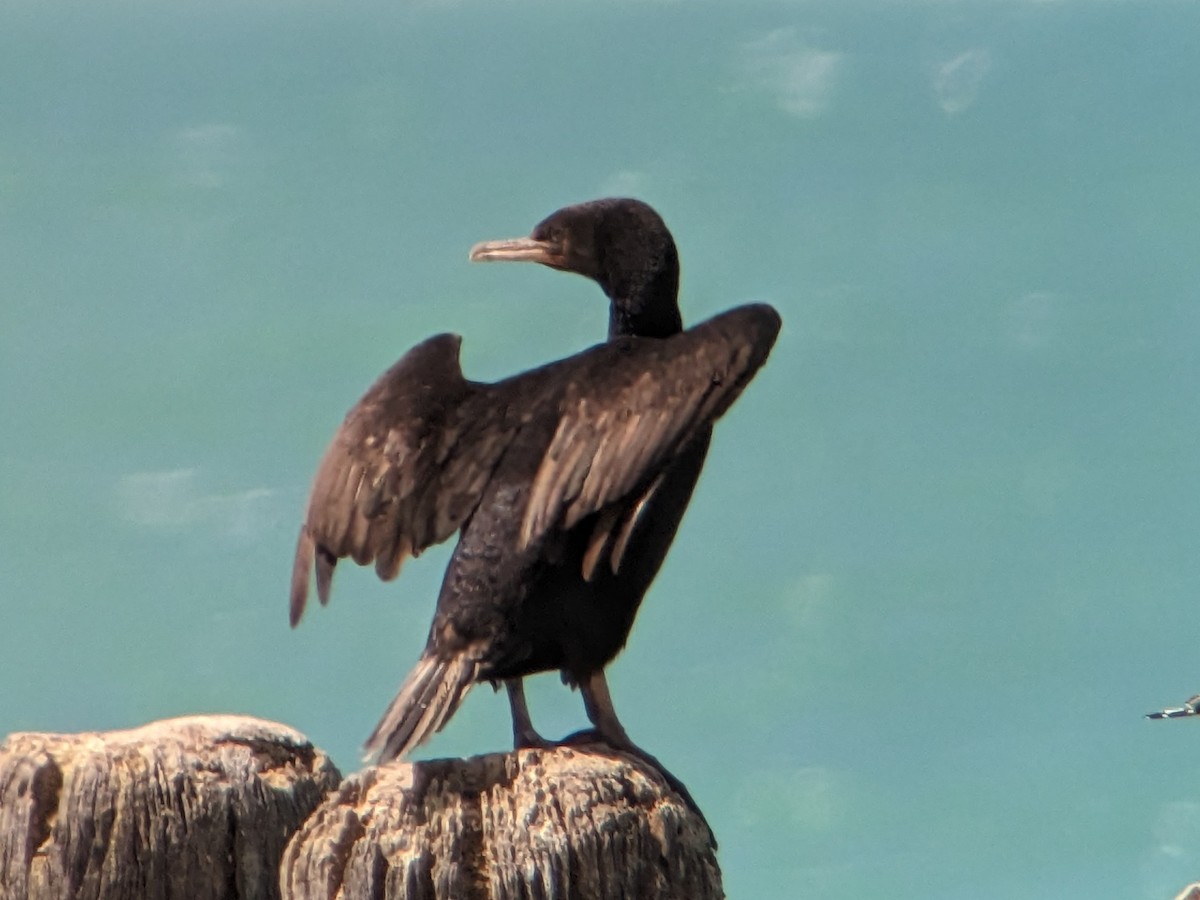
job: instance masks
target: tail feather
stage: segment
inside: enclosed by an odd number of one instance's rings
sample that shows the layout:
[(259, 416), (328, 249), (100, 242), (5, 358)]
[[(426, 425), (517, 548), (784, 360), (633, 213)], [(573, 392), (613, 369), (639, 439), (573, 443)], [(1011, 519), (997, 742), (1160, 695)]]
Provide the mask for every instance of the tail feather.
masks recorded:
[(409, 675), (366, 743), (364, 749), (367, 758), (376, 757), (381, 764), (403, 756), (427, 740), (446, 725), (475, 681), (479, 671), (479, 663), (462, 654), (446, 659), (426, 653)]

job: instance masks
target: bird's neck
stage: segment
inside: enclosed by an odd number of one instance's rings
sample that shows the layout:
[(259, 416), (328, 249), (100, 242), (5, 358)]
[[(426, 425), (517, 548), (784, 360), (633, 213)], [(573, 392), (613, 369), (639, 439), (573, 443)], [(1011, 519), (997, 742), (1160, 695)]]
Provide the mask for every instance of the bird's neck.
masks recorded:
[(682, 322), (679, 310), (675, 304), (671, 304), (669, 308), (651, 307), (645, 310), (631, 310), (613, 305), (610, 309), (610, 319), (608, 333), (609, 339), (624, 336), (663, 338), (679, 333), (682, 329)]
[(608, 335), (610, 339), (626, 335), (643, 337), (664, 338), (683, 331), (682, 320), (677, 301), (678, 285), (678, 276), (671, 277), (664, 275), (647, 284), (624, 290), (619, 288), (610, 292), (610, 318)]

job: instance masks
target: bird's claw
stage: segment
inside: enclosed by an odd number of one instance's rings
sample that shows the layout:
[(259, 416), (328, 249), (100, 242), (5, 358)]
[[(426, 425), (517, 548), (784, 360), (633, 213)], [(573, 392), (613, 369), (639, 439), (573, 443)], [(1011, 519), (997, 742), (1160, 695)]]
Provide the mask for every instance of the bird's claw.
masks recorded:
[(716, 837), (703, 813), (684, 784), (661, 764), (656, 758), (631, 742), (610, 740), (599, 729), (591, 728), (575, 732), (558, 741), (547, 740), (535, 732), (515, 734), (516, 750), (529, 748), (549, 750), (559, 747), (580, 748), (597, 746), (626, 753), (639, 759), (660, 774), (670, 789), (682, 799), (689, 809), (699, 817), (707, 830), (709, 839), (714, 849), (718, 847)]

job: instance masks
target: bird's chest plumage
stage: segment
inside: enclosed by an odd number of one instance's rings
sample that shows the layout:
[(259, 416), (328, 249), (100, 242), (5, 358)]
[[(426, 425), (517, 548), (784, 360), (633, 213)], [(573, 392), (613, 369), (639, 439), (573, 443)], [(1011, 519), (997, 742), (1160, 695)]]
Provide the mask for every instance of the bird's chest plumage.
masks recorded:
[(663, 480), (636, 519), (626, 551), (616, 572), (606, 560), (594, 568), (591, 579), (584, 578), (584, 562), (599, 516), (589, 516), (569, 529), (554, 529), (536, 545), (518, 551), (519, 532), (527, 501), (529, 478), (496, 477), (486, 499), (463, 532), (444, 581), (430, 642), (445, 641), (447, 634), (485, 649), (485, 677), (500, 678), (559, 669), (575, 680), (606, 665), (624, 647), (641, 601), (667, 554), (704, 461), (709, 439), (706, 432), (665, 471)]

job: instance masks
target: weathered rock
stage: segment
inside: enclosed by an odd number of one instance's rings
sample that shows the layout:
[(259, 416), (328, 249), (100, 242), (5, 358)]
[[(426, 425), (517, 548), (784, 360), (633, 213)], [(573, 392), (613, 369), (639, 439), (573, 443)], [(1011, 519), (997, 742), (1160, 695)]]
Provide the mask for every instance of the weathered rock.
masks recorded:
[(75, 734), (17, 733), (0, 745), (0, 899), (9, 900), (242, 900), (278, 897), (278, 860), (289, 837), (328, 792), (337, 786), (341, 776), (328, 758), (294, 729), (244, 716), (192, 716), (159, 722), (129, 731)]
[(607, 900), (612, 897), (651, 900), (709, 900), (723, 896), (720, 873), (705, 822), (672, 793), (656, 771), (634, 757), (618, 753), (559, 748), (551, 751), (527, 750), (472, 758), (389, 764), (353, 774), (316, 811), (290, 841), (281, 864), (281, 890), (285, 900), (561, 900)]

